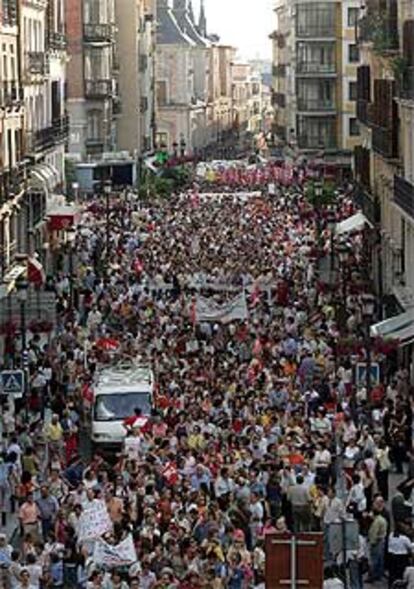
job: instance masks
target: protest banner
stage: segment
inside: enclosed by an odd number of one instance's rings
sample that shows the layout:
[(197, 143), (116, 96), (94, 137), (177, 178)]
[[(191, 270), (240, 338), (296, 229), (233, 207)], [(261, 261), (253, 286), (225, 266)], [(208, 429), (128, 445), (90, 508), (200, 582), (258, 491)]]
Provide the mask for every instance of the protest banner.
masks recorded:
[(226, 303), (221, 304), (212, 299), (200, 296), (196, 300), (196, 304), (195, 313), (197, 322), (213, 322), (228, 323), (235, 320), (246, 320), (248, 316), (247, 301), (244, 292)]
[(112, 524), (104, 501), (95, 499), (91, 504), (84, 508), (79, 521), (79, 532), (78, 537), (81, 542), (91, 540), (97, 539), (105, 533), (112, 530)]
[(112, 568), (131, 565), (137, 562), (138, 560), (132, 536), (130, 533), (123, 541), (116, 545), (108, 544), (104, 539), (100, 538), (96, 541), (93, 554), (94, 563), (102, 567)]

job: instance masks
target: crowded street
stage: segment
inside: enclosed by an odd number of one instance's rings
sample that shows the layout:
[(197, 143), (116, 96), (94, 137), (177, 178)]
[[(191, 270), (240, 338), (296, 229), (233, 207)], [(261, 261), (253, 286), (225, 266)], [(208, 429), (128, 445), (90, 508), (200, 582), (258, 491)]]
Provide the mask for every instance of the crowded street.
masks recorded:
[[(410, 588), (414, 586), (414, 568), (409, 565), (413, 537), (411, 491), (414, 476), (411, 449), (412, 417), (408, 374), (395, 363), (395, 348), (380, 341), (366, 350), (366, 307), (370, 302), (369, 259), (366, 254), (365, 225), (337, 234), (334, 228), (357, 213), (348, 185), (336, 186), (331, 205), (317, 209), (310, 196), (312, 181), (275, 181), (270, 192), (262, 171), (247, 189), (239, 179), (225, 185), (222, 180), (200, 178), (182, 193), (147, 203), (129, 189), (81, 203), (71, 264), (65, 259), (51, 287), (57, 295), (57, 327), (47, 336), (28, 334), (29, 382), (26, 398), (2, 400), (0, 583), (2, 589), (38, 588), (121, 589), (244, 589), (265, 587), (266, 535), (320, 531), (323, 539), (324, 587), (385, 587), (405, 578)], [(369, 360), (382, 365), (381, 383), (355, 379), (356, 366)], [(348, 524), (353, 544), (342, 548), (334, 537)], [(4, 367), (12, 367), (13, 349), (4, 357)], [(324, 283), (321, 271), (327, 258), (329, 276)], [(338, 252), (346, 247), (348, 254), (344, 268)]]

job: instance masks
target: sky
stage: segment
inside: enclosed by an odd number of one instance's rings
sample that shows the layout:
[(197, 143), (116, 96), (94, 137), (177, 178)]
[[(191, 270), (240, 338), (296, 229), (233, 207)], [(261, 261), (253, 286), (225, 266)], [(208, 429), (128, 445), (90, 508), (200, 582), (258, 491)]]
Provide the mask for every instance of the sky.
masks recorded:
[[(218, 34), (224, 44), (231, 44), (239, 48), (241, 57), (245, 59), (258, 57), (271, 59), (271, 43), (268, 37), (274, 27), (274, 14), (272, 10), (275, 0), (205, 0), (208, 28), (208, 32)], [(198, 19), (200, 0), (193, 0), (195, 15)]]

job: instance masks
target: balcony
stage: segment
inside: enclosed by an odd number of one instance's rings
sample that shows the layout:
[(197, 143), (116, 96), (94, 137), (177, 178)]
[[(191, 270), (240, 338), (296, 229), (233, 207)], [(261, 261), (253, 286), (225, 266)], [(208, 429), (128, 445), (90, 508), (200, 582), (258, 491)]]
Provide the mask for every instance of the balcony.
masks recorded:
[(100, 138), (87, 138), (85, 141), (85, 147), (88, 155), (99, 155), (103, 153), (104, 151), (105, 143), (104, 139)]
[(336, 138), (334, 135), (325, 137), (312, 136), (308, 135), (298, 135), (298, 145), (300, 149), (322, 150), (327, 149), (337, 149), (337, 144)]
[(298, 111), (303, 112), (336, 112), (336, 106), (334, 102), (330, 100), (313, 99), (309, 98), (304, 98), (298, 97), (297, 102), (297, 107)]
[(336, 66), (335, 62), (327, 63), (322, 63), (315, 61), (309, 61), (305, 62), (298, 62), (296, 65), (296, 73), (306, 75), (316, 75), (319, 77), (327, 75), (336, 75)]
[(39, 153), (52, 148), (57, 144), (67, 141), (69, 134), (69, 119), (68, 115), (64, 115), (64, 116), (57, 118), (53, 121), (51, 126), (35, 131), (29, 132), (27, 135), (28, 147), (27, 151), (33, 153)]
[(4, 26), (16, 26), (18, 18), (17, 5), (17, 0), (2, 0), (2, 9), (1, 20)]
[(287, 66), (284, 64), (277, 64), (279, 65), (274, 65), (272, 68), (272, 75), (275, 77), (284, 77), (286, 76), (286, 72)]
[(0, 203), (3, 203), (9, 199), (13, 198), (24, 190), (27, 171), (26, 164), (20, 163), (18, 166), (11, 170), (2, 170), (0, 173)]
[(67, 42), (65, 34), (62, 32), (51, 31), (48, 35), (48, 44), (49, 48), (57, 50), (64, 50), (66, 47)]
[(412, 218), (414, 219), (414, 185), (405, 179), (399, 176), (394, 176), (394, 202), (405, 212)]
[(336, 37), (335, 22), (329, 22), (331, 23), (321, 24), (297, 23), (296, 30), (296, 34), (297, 38), (301, 38), (308, 39), (312, 38), (315, 39), (335, 39)]
[(69, 116), (66, 114), (53, 120), (52, 127), (55, 143), (66, 142), (69, 136)]
[(356, 103), (356, 112), (358, 120), (365, 125), (369, 125), (368, 106), (370, 103), (366, 100), (358, 99)]
[(47, 54), (44, 52), (30, 52), (25, 53), (25, 60), (26, 72), (33, 75), (46, 76), (49, 72), (49, 60)]
[(407, 66), (404, 70), (402, 74), (400, 88), (400, 93), (399, 91), (400, 98), (407, 100), (414, 100), (414, 66)]
[(113, 25), (108, 23), (104, 24), (98, 23), (87, 23), (89, 24), (84, 24), (83, 31), (84, 40), (87, 42), (98, 42), (111, 43), (114, 38), (114, 29)]
[(379, 154), (388, 159), (394, 159), (398, 158), (398, 134), (391, 128), (387, 128), (376, 125), (371, 125), (372, 129), (372, 149)]
[(108, 79), (103, 80), (85, 80), (85, 97), (93, 99), (103, 99), (110, 98), (112, 95), (113, 85), (112, 80)]
[(23, 101), (23, 89), (19, 85), (17, 81), (4, 81), (0, 83), (0, 107), (9, 107), (17, 104)]
[(286, 106), (286, 97), (285, 93), (275, 92), (272, 97), (272, 104), (277, 106), (280, 108), (285, 108)]

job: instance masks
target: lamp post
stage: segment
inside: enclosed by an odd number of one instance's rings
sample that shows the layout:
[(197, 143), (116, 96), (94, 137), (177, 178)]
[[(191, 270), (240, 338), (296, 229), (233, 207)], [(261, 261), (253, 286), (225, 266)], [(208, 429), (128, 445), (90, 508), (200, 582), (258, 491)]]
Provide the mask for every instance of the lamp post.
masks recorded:
[(108, 269), (109, 262), (110, 240), (110, 197), (112, 190), (112, 184), (110, 180), (105, 182), (104, 189), (105, 198), (106, 214), (106, 263)]
[(173, 149), (173, 152), (174, 158), (177, 158), (178, 152), (178, 145), (177, 141), (174, 141), (172, 145)]
[(180, 153), (181, 157), (184, 157), (185, 155), (186, 147), (186, 143), (184, 137), (182, 137), (180, 141)]
[(370, 330), (371, 323), (375, 312), (375, 299), (373, 295), (369, 293), (367, 293), (361, 296), (361, 305), (365, 328), (365, 340), (366, 362), (366, 380), (367, 398), (369, 403), (371, 402), (372, 382), (371, 374), (372, 356), (372, 350)]
[(76, 238), (76, 231), (73, 227), (66, 229), (66, 242), (68, 246), (69, 275), (69, 310), (72, 311), (74, 306), (74, 287), (73, 264), (73, 254)]
[(26, 314), (26, 308), (29, 285), (26, 276), (20, 276), (16, 282), (17, 297), (20, 305), (20, 320), (21, 342), (21, 354), (20, 365), (24, 374), (24, 395), (26, 407), (26, 414), (27, 416), (28, 402), (29, 372), (29, 360), (27, 352), (27, 337)]

